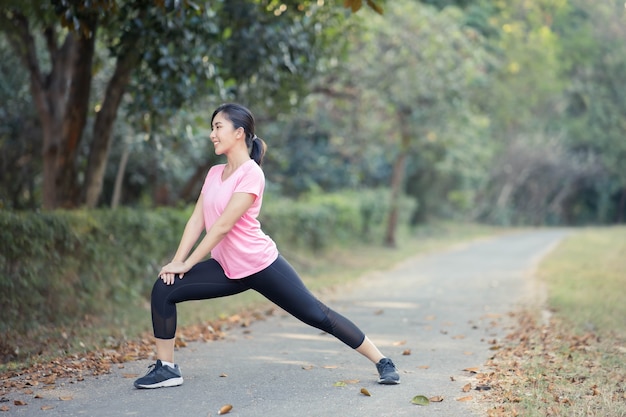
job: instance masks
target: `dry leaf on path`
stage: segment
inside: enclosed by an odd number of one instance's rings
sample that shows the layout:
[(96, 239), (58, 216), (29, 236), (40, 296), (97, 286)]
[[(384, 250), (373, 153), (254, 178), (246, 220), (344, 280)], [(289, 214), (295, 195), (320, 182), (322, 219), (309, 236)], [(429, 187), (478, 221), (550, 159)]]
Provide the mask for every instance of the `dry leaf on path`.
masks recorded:
[(233, 408), (232, 405), (228, 404), (226, 404), (219, 409), (217, 414), (219, 415), (223, 415), (229, 413), (232, 409)]

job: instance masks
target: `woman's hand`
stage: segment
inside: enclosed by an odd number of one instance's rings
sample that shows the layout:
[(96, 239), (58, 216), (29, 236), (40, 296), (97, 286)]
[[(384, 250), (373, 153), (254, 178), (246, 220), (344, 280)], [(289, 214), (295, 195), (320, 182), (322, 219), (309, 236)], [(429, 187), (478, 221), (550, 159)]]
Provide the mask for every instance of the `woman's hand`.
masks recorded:
[(162, 267), (161, 271), (159, 272), (159, 276), (163, 281), (166, 285), (170, 285), (174, 284), (177, 275), (181, 280), (184, 275), (190, 268), (185, 262), (173, 261)]

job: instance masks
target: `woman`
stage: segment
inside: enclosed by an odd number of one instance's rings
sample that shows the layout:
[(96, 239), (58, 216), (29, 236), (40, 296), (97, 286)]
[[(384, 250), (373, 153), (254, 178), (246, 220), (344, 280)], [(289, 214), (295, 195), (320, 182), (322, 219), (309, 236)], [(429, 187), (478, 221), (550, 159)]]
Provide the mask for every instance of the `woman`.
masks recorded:
[[(384, 356), (354, 323), (326, 306), (312, 295), (294, 270), (279, 253), (273, 240), (262, 232), (257, 217), (261, 209), (265, 180), (261, 165), (266, 148), (265, 143), (255, 135), (254, 117), (248, 109), (238, 104), (228, 103), (217, 108), (211, 118), (212, 132), (210, 136), (217, 155), (226, 155), (227, 163), (214, 166), (209, 170), (195, 208), (186, 225), (173, 261), (162, 267), (152, 292), (151, 308), (157, 360), (146, 375), (136, 380), (134, 384), (136, 388), (155, 388), (182, 385), (183, 379), (179, 367), (173, 361), (176, 324), (176, 303), (232, 295), (251, 289), (255, 290), (300, 320), (333, 335), (376, 364), (380, 384), (399, 384), (399, 375), (392, 361)], [(205, 235), (194, 250), (192, 250), (204, 230)]]

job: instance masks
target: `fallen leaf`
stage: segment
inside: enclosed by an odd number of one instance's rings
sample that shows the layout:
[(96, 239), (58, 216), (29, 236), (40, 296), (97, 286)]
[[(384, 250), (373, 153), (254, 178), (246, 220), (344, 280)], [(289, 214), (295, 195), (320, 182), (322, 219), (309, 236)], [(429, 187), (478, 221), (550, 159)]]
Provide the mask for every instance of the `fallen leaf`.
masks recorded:
[(481, 368), (475, 367), (469, 367), (462, 370), (464, 371), (472, 373), (478, 373), (480, 369)]
[(411, 403), (424, 406), (429, 405), (430, 401), (429, 400), (426, 396), (420, 395), (416, 395), (411, 401)]
[(469, 392), (471, 389), (471, 384), (469, 383), (464, 386), (463, 385), (462, 391), (465, 392)]
[(333, 384), (336, 387), (345, 387), (347, 384), (343, 381), (338, 381)]
[(457, 401), (464, 402), (470, 401), (474, 398), (471, 396), (464, 396), (466, 397), (461, 397), (456, 399)]
[(365, 388), (361, 388), (360, 391), (360, 393), (364, 395), (369, 397), (370, 395), (371, 397), (371, 393)]
[(27, 405), (27, 403), (21, 400), (14, 400), (14, 405), (17, 406), (23, 406)]
[(336, 369), (339, 367), (336, 365), (327, 365), (322, 367), (325, 369)]
[(0, 411), (1, 411), (5, 412), (10, 410), (10, 408), (8, 406), (4, 405), (0, 407)]
[(220, 415), (226, 414), (230, 412), (232, 409), (233, 408), (232, 405), (228, 404), (226, 404), (219, 409), (217, 414)]
[(431, 402), (443, 402), (444, 398), (441, 396), (432, 396), (434, 397), (430, 397), (429, 400)]
[(52, 385), (56, 383), (56, 375), (51, 375), (43, 380), (43, 383), (47, 385)]
[(124, 377), (122, 378), (128, 378), (126, 379), (134, 378), (138, 377), (138, 374), (129, 373), (125, 373), (121, 375)]
[(41, 407), (41, 410), (45, 410), (43, 411), (49, 410), (54, 408), (54, 406), (49, 405), (45, 405)]
[(417, 368), (421, 369), (429, 369), (429, 365), (422, 365)]
[(71, 396), (62, 396), (58, 398), (62, 401), (69, 401), (73, 400), (73, 397)]
[(405, 344), (406, 344), (406, 340), (401, 340), (403, 341), (397, 341), (393, 343), (393, 346), (401, 346)]
[(306, 370), (310, 370), (314, 368), (314, 366), (312, 365), (305, 365), (307, 366), (302, 366), (302, 369)]
[(219, 375), (219, 377), (224, 378), (228, 376), (227, 374), (223, 373)]
[(350, 380), (344, 380), (342, 381), (346, 383), (347, 384), (356, 384), (361, 381), (357, 379), (352, 379)]
[(411, 355), (411, 349), (407, 349), (403, 351), (402, 354), (402, 355), (406, 356)]

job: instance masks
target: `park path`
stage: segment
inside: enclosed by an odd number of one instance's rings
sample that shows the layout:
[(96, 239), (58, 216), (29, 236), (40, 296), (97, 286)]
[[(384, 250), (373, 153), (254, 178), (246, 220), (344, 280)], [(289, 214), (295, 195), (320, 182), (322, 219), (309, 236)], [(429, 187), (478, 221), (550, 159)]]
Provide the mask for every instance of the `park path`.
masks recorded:
[[(526, 303), (541, 301), (542, 293), (532, 275), (537, 262), (567, 234), (565, 230), (539, 229), (479, 240), (443, 251), (413, 258), (387, 271), (372, 273), (322, 298), (329, 305), (355, 321), (381, 349), (387, 355), (393, 358), (401, 372), (402, 384), (395, 386), (376, 385), (376, 367), (332, 337), (304, 325), (284, 314), (275, 314), (248, 327), (229, 330), (225, 339), (216, 342), (194, 343), (176, 353), (186, 382), (181, 387), (152, 390), (135, 390), (126, 374), (145, 374), (149, 361), (131, 362), (107, 375), (87, 378), (82, 382), (58, 387), (54, 390), (37, 392), (43, 398), (27, 398), (29, 406), (12, 407), (0, 416), (150, 416), (215, 417), (223, 404), (232, 404), (231, 416), (314, 417), (399, 416), (460, 417), (485, 415), (484, 406), (478, 400), (481, 394), (475, 391), (464, 393), (461, 387), (476, 380), (464, 369), (472, 367), (482, 368), (492, 354), (490, 342), (505, 337), (511, 324), (506, 313)], [(424, 406), (410, 404), (415, 395), (442, 396), (444, 401)], [(360, 388), (366, 388), (372, 396), (361, 395)], [(475, 399), (470, 401), (456, 401), (470, 395)], [(58, 397), (72, 397), (71, 401), (60, 401)]]

